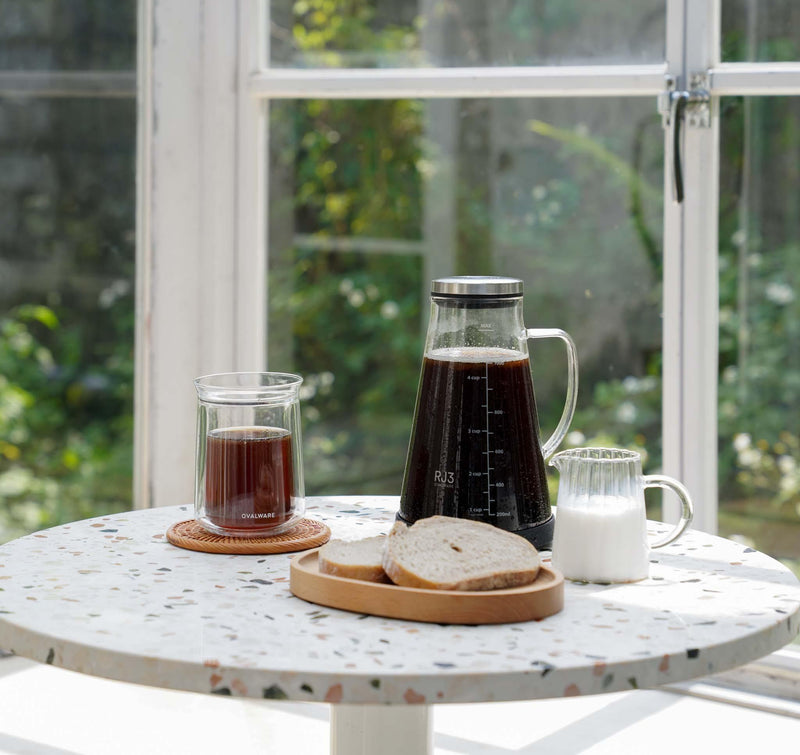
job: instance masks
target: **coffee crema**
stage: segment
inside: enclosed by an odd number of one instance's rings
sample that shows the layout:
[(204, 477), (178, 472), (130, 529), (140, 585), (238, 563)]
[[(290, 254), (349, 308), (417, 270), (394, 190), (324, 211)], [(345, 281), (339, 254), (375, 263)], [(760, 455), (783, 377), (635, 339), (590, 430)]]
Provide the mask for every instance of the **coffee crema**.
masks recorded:
[(292, 498), (295, 494), (291, 435), (289, 431), (281, 428), (252, 426), (215, 429), (208, 433), (206, 447), (205, 494), (205, 515), (211, 523), (226, 530), (265, 530), (282, 525), (292, 517)]

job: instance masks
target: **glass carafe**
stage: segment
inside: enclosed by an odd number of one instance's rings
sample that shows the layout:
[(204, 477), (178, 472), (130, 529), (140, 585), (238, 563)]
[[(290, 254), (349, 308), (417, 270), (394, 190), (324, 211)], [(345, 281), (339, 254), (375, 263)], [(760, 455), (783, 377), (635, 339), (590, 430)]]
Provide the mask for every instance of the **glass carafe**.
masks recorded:
[[(539, 549), (551, 548), (553, 525), (544, 462), (556, 449), (567, 432), (575, 408), (578, 380), (576, 347), (567, 333), (558, 329), (526, 329), (523, 323), (522, 281), (514, 278), (464, 276), (433, 280), (429, 326), (405, 471), (398, 518), (409, 523), (436, 514), (484, 521), (528, 538)], [(568, 361), (565, 407), (557, 427), (547, 440), (541, 444), (527, 339), (558, 338), (566, 344)]]

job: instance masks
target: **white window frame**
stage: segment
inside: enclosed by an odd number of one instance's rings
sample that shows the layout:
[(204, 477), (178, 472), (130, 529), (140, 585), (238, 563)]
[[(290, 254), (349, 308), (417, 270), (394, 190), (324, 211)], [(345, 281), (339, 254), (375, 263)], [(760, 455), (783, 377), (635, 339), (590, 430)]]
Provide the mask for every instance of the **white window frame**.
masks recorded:
[(257, 69), (261, 61), (255, 26), (260, 4), (246, 0), (222, 3), (211, 0), (139, 0), (137, 223), (137, 310), (134, 467), (134, 500), (137, 508), (191, 502), (193, 495), (194, 442), (196, 402), (191, 380), (198, 375), (230, 371), (264, 370), (266, 364), (266, 280), (265, 227), (264, 142), (263, 105), (248, 93), (245, 73)]
[[(666, 159), (664, 184), (663, 421), (664, 471), (685, 481), (697, 503), (696, 528), (714, 533), (717, 519), (717, 438), (719, 97), (726, 95), (800, 95), (800, 64), (720, 63), (719, 35), (721, 12), (719, 0), (666, 0), (666, 62), (650, 65), (419, 69), (292, 69), (268, 68), (267, 0), (139, 0), (139, 105), (138, 168), (135, 501), (138, 507), (191, 502), (195, 413), (192, 378), (205, 372), (266, 369), (266, 284), (267, 254), (266, 105), (270, 99), (290, 98), (615, 97), (653, 97), (654, 107), (669, 78), (686, 90), (692, 74), (706, 73), (711, 96), (710, 127), (684, 129), (683, 148), (685, 202), (672, 202), (673, 179)], [(783, 652), (792, 670), (800, 670), (797, 654)], [(665, 156), (670, 154), (669, 134), (665, 134)]]

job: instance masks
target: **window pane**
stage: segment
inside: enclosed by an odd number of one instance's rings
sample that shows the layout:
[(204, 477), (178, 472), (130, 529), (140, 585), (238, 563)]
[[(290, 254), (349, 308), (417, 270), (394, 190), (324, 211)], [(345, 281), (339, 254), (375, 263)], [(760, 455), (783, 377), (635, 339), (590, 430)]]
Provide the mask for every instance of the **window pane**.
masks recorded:
[(728, 62), (775, 62), (800, 60), (800, 5), (794, 0), (722, 0), (722, 60)]
[[(646, 449), (648, 470), (659, 468), (661, 427), (662, 130), (650, 100), (280, 101), (271, 104), (269, 339), (270, 369), (297, 371), (308, 379), (303, 411), (308, 493), (399, 493), (421, 362), (431, 278), (451, 274), (502, 274), (524, 279), (527, 327), (562, 327), (574, 335), (581, 360), (581, 390), (570, 445), (609, 444)], [(567, 361), (559, 344), (538, 341), (533, 348), (534, 373), (543, 435), (554, 429), (563, 405)]]
[(4, 0), (0, 6), (0, 70), (134, 70), (136, 60), (136, 1), (132, 0), (109, 2), (93, 2), (89, 0)]
[(542, 0), (356, 0), (271, 0), (270, 41), (271, 65), (298, 67), (354, 67), (473, 66), (661, 62), (665, 55), (665, 0), (645, 0), (633, 4)]
[(800, 176), (800, 97), (723, 99), (720, 210), (720, 371), (719, 392), (720, 452), (720, 533), (735, 536), (787, 563), (800, 575), (800, 339), (800, 220), (798, 215)]
[(119, 99), (0, 99), (0, 538), (5, 540), (23, 532), (86, 516), (130, 508), (132, 455), (134, 200), (135, 101)]

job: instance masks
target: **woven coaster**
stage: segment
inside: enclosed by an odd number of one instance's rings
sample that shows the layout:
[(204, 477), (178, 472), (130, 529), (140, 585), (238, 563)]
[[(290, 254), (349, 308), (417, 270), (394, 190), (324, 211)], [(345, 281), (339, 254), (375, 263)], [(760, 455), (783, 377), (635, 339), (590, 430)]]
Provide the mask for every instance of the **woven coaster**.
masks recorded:
[(195, 519), (182, 521), (174, 524), (167, 530), (167, 539), (173, 545), (187, 549), (204, 552), (226, 554), (271, 554), (300, 551), (317, 547), (327, 542), (331, 534), (327, 525), (316, 520), (303, 518), (289, 530), (273, 536), (253, 538), (246, 538), (216, 535), (207, 531)]

